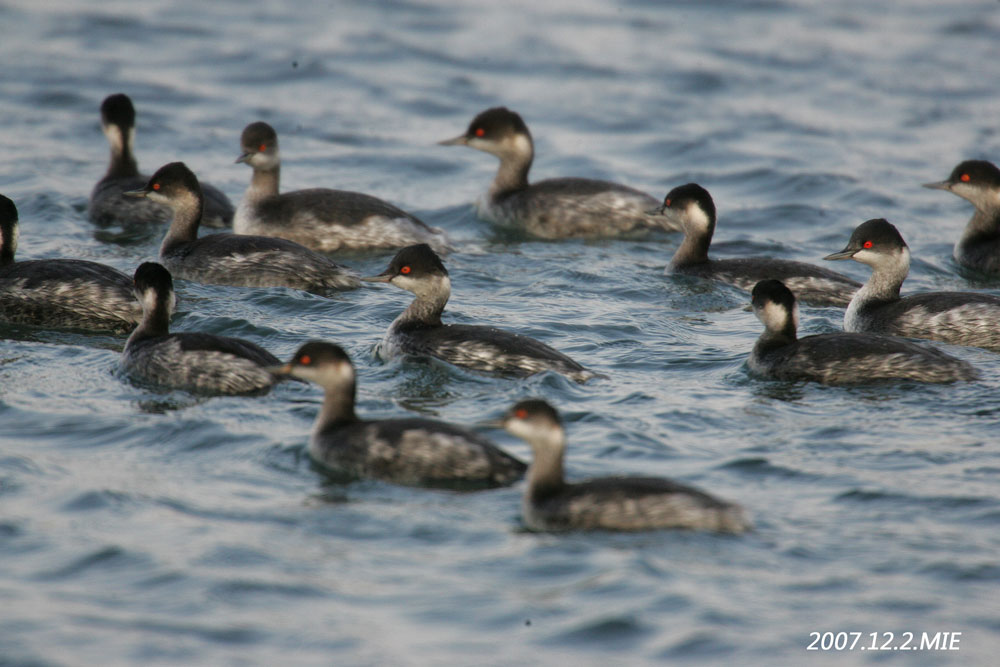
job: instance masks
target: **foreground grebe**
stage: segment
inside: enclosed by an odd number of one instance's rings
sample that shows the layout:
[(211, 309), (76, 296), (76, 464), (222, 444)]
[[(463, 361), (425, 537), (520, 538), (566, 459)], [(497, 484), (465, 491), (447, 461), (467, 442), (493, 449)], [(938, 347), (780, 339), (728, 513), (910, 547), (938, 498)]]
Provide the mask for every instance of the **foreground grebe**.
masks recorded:
[(907, 245), (895, 227), (883, 219), (871, 219), (857, 227), (844, 250), (827, 256), (827, 260), (852, 259), (872, 267), (872, 276), (853, 298), (845, 314), (844, 327), (846, 331), (863, 331), (937, 340), (954, 344), (980, 347), (1000, 351), (1000, 298), (986, 294), (967, 292), (936, 292), (900, 297), (900, 288), (908, 274), (910, 255)]
[[(98, 224), (164, 222), (171, 220), (170, 209), (150, 200), (123, 199), (124, 192), (142, 188), (150, 177), (139, 172), (133, 152), (135, 128), (135, 111), (129, 96), (122, 94), (115, 94), (106, 98), (101, 105), (102, 128), (110, 145), (110, 164), (106, 174), (94, 187), (90, 196), (89, 211), (90, 219)], [(225, 227), (232, 222), (234, 211), (229, 199), (219, 190), (212, 185), (202, 182), (205, 201), (204, 225), (214, 227)]]
[(846, 306), (862, 284), (841, 274), (824, 268), (801, 262), (763, 257), (720, 259), (709, 259), (708, 252), (716, 225), (716, 206), (707, 190), (694, 182), (671, 189), (658, 212), (681, 226), (685, 234), (683, 242), (674, 255), (668, 268), (669, 272), (695, 276), (727, 283), (749, 292), (758, 281), (770, 278), (782, 280), (801, 300), (812, 305)]
[(584, 382), (595, 375), (575, 361), (545, 344), (532, 338), (492, 327), (441, 323), (441, 315), (450, 296), (450, 281), (448, 272), (434, 251), (424, 243), (400, 250), (383, 273), (362, 280), (389, 283), (413, 293), (416, 297), (407, 309), (393, 321), (377, 350), (377, 355), (386, 360), (405, 354), (431, 356), (455, 365), (478, 371), (517, 376), (526, 376), (549, 370), (559, 372), (578, 382)]
[(240, 140), (242, 153), (237, 160), (254, 168), (251, 182), (237, 208), (234, 223), (234, 231), (241, 234), (255, 234), (285, 238), (313, 249), (328, 252), (342, 250), (399, 248), (415, 243), (426, 242), (442, 252), (449, 249), (447, 238), (442, 230), (430, 227), (414, 216), (376, 197), (356, 192), (319, 188), (279, 193), (280, 163), (277, 134), (271, 126), (263, 122), (255, 122), (245, 127)]
[(550, 405), (540, 400), (525, 400), (514, 405), (503, 418), (504, 429), (530, 443), (533, 454), (522, 504), (522, 518), (527, 528), (536, 531), (600, 530), (636, 531), (668, 528), (740, 533), (750, 529), (750, 523), (739, 506), (723, 501), (691, 487), (664, 478), (646, 477), (611, 477), (592, 479), (577, 483), (566, 483), (563, 474), (563, 462), (566, 439), (560, 417)]
[(509, 485), (523, 476), (526, 465), (497, 447), (484, 437), (452, 424), (421, 418), (406, 418), (371, 420), (360, 419), (355, 412), (356, 379), (353, 365), (343, 349), (331, 343), (312, 341), (303, 345), (286, 365), (270, 369), (274, 372), (317, 383), (324, 389), (323, 404), (317, 416), (309, 444), (310, 457), (329, 472), (350, 477), (373, 478), (406, 485), (461, 487), (487, 487)]
[(22, 324), (88, 329), (124, 333), (132, 330), (141, 319), (143, 309), (132, 293), (131, 281), (126, 274), (104, 264), (76, 259), (45, 259), (14, 262), (19, 237), (18, 210), (10, 199), (0, 194), (0, 321)]
[(478, 216), (500, 225), (519, 229), (539, 238), (550, 239), (578, 237), (611, 237), (649, 229), (677, 230), (679, 226), (648, 212), (659, 203), (648, 194), (616, 183), (582, 178), (561, 178), (544, 180), (529, 185), (528, 175), (533, 159), (533, 145), (530, 132), (519, 115), (501, 106), (481, 112), (470, 124), (465, 134), (439, 143), (443, 145), (463, 145), (492, 154), (500, 160), (498, 172), (488, 192), (477, 204)]
[(360, 283), (356, 273), (324, 256), (289, 240), (260, 236), (251, 236), (227, 233), (217, 233), (198, 238), (203, 202), (198, 180), (183, 163), (175, 162), (164, 166), (154, 174), (143, 189), (125, 193), (130, 196), (145, 197), (170, 206), (174, 212), (174, 217), (160, 248), (159, 259), (174, 276), (192, 281), (213, 284), (260, 287), (283, 286), (307, 290), (345, 289), (358, 287)]
[(765, 327), (748, 360), (748, 368), (757, 375), (784, 380), (807, 380), (830, 384), (856, 384), (876, 381), (900, 379), (942, 383), (975, 379), (976, 373), (969, 364), (938, 350), (896, 337), (875, 334), (840, 332), (797, 338), (798, 313), (794, 294), (781, 281), (770, 279), (759, 282), (752, 290), (752, 305), (755, 314)]
[(946, 190), (969, 201), (976, 209), (961, 237), (954, 246), (953, 255), (958, 263), (973, 270), (989, 274), (1000, 274), (1000, 169), (990, 162), (978, 160), (968, 160), (956, 166), (946, 181), (923, 184), (926, 188)]
[(161, 264), (147, 262), (138, 267), (134, 276), (135, 294), (144, 307), (143, 320), (129, 338), (124, 349), (121, 361), (123, 369), (133, 378), (160, 386), (204, 393), (233, 394), (261, 393), (267, 390), (279, 379), (265, 368), (281, 363), (277, 358), (256, 344), (245, 340), (206, 333), (187, 332), (169, 333), (169, 322), (176, 302), (170, 274)]

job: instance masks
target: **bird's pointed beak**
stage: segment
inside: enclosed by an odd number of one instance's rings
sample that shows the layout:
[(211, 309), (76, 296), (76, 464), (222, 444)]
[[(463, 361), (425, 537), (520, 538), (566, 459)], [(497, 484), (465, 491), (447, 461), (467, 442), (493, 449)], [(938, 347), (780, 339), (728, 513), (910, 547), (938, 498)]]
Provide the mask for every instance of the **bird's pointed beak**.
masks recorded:
[(832, 253), (822, 258), (825, 260), (843, 260), (852, 259), (858, 251), (857, 249), (846, 248), (840, 252)]
[(253, 155), (251, 152), (244, 152), (239, 155), (236, 159), (234, 163), (247, 163)]
[(276, 376), (286, 376), (291, 374), (293, 367), (291, 363), (287, 363), (282, 365), (265, 367), (264, 370), (269, 373)]
[(948, 181), (941, 181), (939, 182), (925, 183), (921, 186), (929, 189), (946, 190), (951, 190), (951, 183)]
[(122, 193), (123, 196), (133, 198), (143, 198), (147, 197), (148, 192), (144, 189), (138, 189), (136, 190), (126, 191)]
[(383, 283), (387, 283), (391, 282), (393, 275), (387, 271), (381, 274), (376, 275), (372, 276), (361, 277), (360, 280), (367, 282)]
[(676, 212), (665, 204), (646, 210), (646, 215), (657, 216), (661, 216), (666, 217), (672, 220), (677, 220), (677, 216)]
[(464, 135), (460, 135), (450, 139), (439, 141), (438, 145), (450, 146), (455, 145), (468, 145), (468, 138)]

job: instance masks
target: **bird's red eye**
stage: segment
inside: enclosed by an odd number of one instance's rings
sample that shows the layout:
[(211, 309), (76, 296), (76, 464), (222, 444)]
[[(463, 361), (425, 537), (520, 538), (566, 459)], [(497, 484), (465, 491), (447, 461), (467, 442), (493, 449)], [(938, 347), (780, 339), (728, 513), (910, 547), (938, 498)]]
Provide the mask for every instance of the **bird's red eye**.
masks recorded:
[(400, 273), (406, 275), (404, 274), (408, 274), (411, 272), (411, 268), (409, 265), (405, 265), (400, 269)]
[(969, 182), (970, 180), (970, 176), (968, 173), (964, 173), (960, 176), (960, 180), (963, 182)]
[(152, 189), (157, 191), (160, 190), (161, 186), (159, 183), (155, 183), (152, 185)]
[(484, 128), (480, 127), (475, 130), (474, 133), (476, 137), (482, 137), (486, 134)]
[(300, 363), (303, 365), (310, 365), (312, 361), (311, 357), (308, 355), (303, 355), (300, 359)]
[(664, 203), (666, 207), (670, 207), (672, 202), (673, 201), (669, 198), (667, 198)]
[(515, 416), (519, 419), (525, 419), (527, 416), (527, 410), (522, 408), (515, 411)]
[(261, 144), (258, 149), (260, 151), (258, 152), (263, 152), (267, 149), (267, 145), (265, 144)]
[(868, 249), (872, 248), (873, 246), (873, 242), (869, 240), (863, 243), (863, 248)]

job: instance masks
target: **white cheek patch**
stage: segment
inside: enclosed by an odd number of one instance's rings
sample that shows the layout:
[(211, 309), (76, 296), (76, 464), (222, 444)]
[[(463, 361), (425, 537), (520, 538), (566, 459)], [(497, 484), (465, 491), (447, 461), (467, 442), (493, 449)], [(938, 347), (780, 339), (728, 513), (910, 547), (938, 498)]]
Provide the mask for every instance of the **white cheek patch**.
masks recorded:
[(144, 312), (151, 312), (154, 310), (157, 303), (157, 297), (156, 290), (150, 287), (145, 289), (142, 294), (141, 301)]
[(346, 363), (334, 363), (327, 364), (319, 368), (307, 366), (301, 366), (297, 374), (304, 379), (311, 380), (324, 387), (342, 387), (348, 385), (354, 381), (355, 374), (350, 364)]
[(991, 208), (1000, 205), (1000, 191), (989, 187), (977, 187), (962, 182), (958, 182), (951, 186), (950, 191), (954, 194), (959, 196), (971, 202), (978, 208)]
[(154, 190), (149, 190), (146, 194), (146, 198), (152, 201), (159, 203), (165, 204), (169, 203), (169, 199), (158, 191)]
[(510, 141), (512, 151), (519, 155), (531, 155), (533, 152), (533, 147), (531, 141), (524, 134), (516, 134), (511, 142)]
[(545, 449), (554, 448), (561, 448), (563, 441), (563, 433), (561, 428), (546, 420), (511, 419), (506, 421), (505, 428), (513, 435), (529, 442), (543, 445)]
[(710, 224), (710, 220), (708, 216), (702, 208), (697, 202), (692, 201), (687, 207), (685, 213), (686, 222), (694, 231), (703, 232), (708, 231)]
[(505, 427), (511, 434), (522, 439), (529, 440), (534, 434), (534, 430), (524, 419), (511, 419), (506, 422)]
[(251, 157), (249, 161), (252, 167), (268, 170), (277, 168), (280, 164), (280, 159), (277, 149), (271, 153), (261, 152), (254, 153)]
[(415, 293), (420, 283), (421, 282), (403, 274), (398, 274), (389, 281), (394, 285), (402, 289)]
[(446, 294), (450, 295), (450, 288), (451, 290), (450, 279), (448, 276), (434, 276), (428, 283), (431, 292), (435, 294)]
[(431, 276), (421, 279), (417, 279), (407, 275), (399, 274), (391, 279), (391, 283), (400, 288), (409, 291), (419, 297), (426, 297), (439, 294), (446, 294), (450, 295), (450, 280), (448, 276)]
[(13, 257), (17, 250), (20, 232), (20, 226), (16, 222), (13, 226), (10, 244), (11, 245), (10, 252)]
[(879, 252), (873, 249), (869, 249), (863, 248), (855, 253), (851, 259), (873, 267), (884, 266), (901, 266), (908, 270), (910, 262), (910, 253), (908, 247), (904, 247), (900, 250), (890, 250), (886, 252)]
[[(786, 327), (789, 317), (787, 310), (783, 307), (777, 304), (772, 301), (768, 301), (763, 307), (755, 309), (756, 314), (767, 330), (772, 331), (780, 331)], [(797, 313), (797, 303), (792, 312), (792, 319), (797, 329), (798, 320)]]
[(106, 124), (101, 127), (111, 147), (112, 152), (120, 155), (124, 147), (124, 139), (119, 126), (112, 124)]
[(879, 254), (871, 250), (865, 249), (861, 249), (852, 255), (851, 259), (866, 264), (871, 265), (877, 263), (879, 258)]

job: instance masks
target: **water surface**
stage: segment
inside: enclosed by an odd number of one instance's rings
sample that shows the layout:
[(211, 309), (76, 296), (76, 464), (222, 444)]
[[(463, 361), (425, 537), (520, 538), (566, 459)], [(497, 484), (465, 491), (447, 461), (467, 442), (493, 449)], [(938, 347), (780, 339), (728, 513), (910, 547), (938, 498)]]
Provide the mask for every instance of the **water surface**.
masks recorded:
[[(757, 531), (741, 538), (679, 533), (537, 536), (519, 528), (520, 486), (468, 495), (371, 483), (331, 484), (310, 467), (304, 450), (320, 396), (315, 387), (287, 384), (259, 398), (202, 398), (132, 385), (116, 371), (122, 338), (11, 327), (0, 328), (0, 653), (5, 664), (638, 664), (658, 662), (765, 664), (991, 664), (1000, 643), (1000, 551), (998, 357), (984, 350), (948, 348), (981, 370), (982, 381), (958, 385), (837, 388), (767, 382), (748, 377), (743, 361), (761, 330), (738, 289), (662, 275), (678, 239), (542, 243), (502, 235), (476, 219), (470, 204), (487, 186), (497, 165), (492, 156), (434, 143), (460, 133), (479, 110), (502, 104), (521, 112), (537, 140), (533, 178), (573, 175), (619, 180), (658, 196), (692, 179), (711, 190), (719, 209), (716, 256), (770, 255), (811, 262), (842, 248), (856, 224), (883, 216), (900, 227), (915, 256), (906, 291), (976, 288), (1000, 294), (1000, 284), (967, 282), (949, 255), (972, 208), (956, 197), (918, 187), (944, 178), (962, 158), (1000, 158), (996, 121), (1000, 20), (995, 2), (578, 2), (552, 3), (344, 2), (333, 5), (222, 2), (7, 2), (0, 6), (0, 106), (4, 120), (0, 189), (20, 207), (22, 258), (69, 256), (99, 260), (128, 271), (155, 257), (162, 230), (97, 229), (86, 220), (86, 198), (108, 159), (97, 108), (107, 94), (126, 91), (138, 107), (137, 154), (144, 172), (179, 159), (238, 200), (250, 171), (234, 162), (241, 128), (257, 119), (272, 123), (282, 140), (284, 188), (339, 187), (381, 196), (448, 230), (459, 247), (446, 261), (454, 282), (449, 321), (495, 323), (542, 339), (609, 377), (581, 387), (552, 374), (513, 382), (415, 362), (378, 364), (369, 353), (409, 295), (377, 285), (329, 298), (282, 289), (258, 290), (177, 283), (182, 305), (172, 327), (245, 336), (286, 359), (307, 338), (338, 340), (358, 362), (360, 413), (373, 416), (428, 415), (470, 425), (494, 418), (519, 397), (544, 396), (563, 412), (570, 436), (568, 471), (572, 477), (625, 473), (670, 476), (745, 504)], [(812, 631), (904, 632), (963, 632), (958, 653), (808, 652)], [(841, 310), (802, 309), (804, 333), (837, 330)], [(387, 253), (344, 257), (363, 273), (379, 272), (391, 256)], [(504, 433), (485, 431), (522, 458), (528, 447)], [(864, 266), (837, 266), (863, 280)]]

